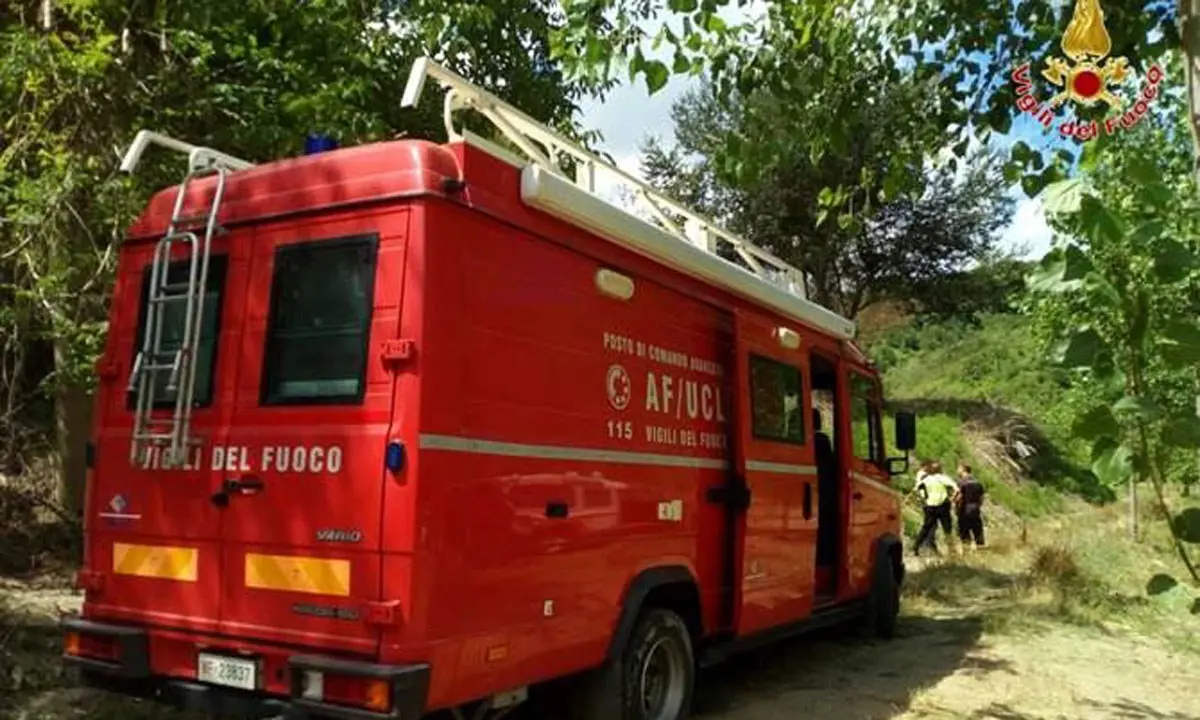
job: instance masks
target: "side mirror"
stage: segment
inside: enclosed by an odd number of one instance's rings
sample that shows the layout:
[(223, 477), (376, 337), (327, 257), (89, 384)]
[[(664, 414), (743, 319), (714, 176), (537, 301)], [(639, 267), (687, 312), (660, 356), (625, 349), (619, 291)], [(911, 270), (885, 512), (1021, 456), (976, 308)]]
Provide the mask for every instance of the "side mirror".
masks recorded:
[(915, 413), (907, 411), (896, 412), (895, 419), (895, 447), (907, 453), (916, 449), (917, 431)]

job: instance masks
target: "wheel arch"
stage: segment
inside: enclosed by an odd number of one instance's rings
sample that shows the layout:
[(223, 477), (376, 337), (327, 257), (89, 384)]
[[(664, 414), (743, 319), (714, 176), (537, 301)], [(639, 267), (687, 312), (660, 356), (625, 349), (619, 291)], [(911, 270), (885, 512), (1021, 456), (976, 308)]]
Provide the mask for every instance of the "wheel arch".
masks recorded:
[(669, 565), (644, 569), (631, 580), (623, 596), (620, 613), (608, 649), (607, 660), (618, 661), (623, 655), (643, 609), (647, 607), (658, 607), (672, 610), (680, 615), (692, 635), (693, 641), (699, 640), (703, 632), (702, 610), (698, 583), (690, 569), (681, 565)]
[(877, 565), (884, 560), (888, 561), (898, 585), (903, 583), (905, 572), (903, 557), (903, 544), (899, 537), (892, 533), (885, 533), (877, 538), (875, 544), (875, 561)]

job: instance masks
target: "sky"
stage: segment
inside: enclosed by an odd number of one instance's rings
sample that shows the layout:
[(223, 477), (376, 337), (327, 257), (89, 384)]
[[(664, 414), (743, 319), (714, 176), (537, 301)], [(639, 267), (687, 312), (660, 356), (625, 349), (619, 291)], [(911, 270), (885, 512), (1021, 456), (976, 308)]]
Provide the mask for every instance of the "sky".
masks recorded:
[[(667, 85), (651, 98), (642, 78), (632, 85), (627, 79), (601, 103), (590, 99), (582, 104), (582, 124), (588, 129), (601, 131), (604, 139), (598, 146), (614, 158), (621, 169), (639, 177), (639, 149), (646, 136), (656, 136), (670, 146), (674, 140), (671, 116), (671, 106), (689, 90), (698, 86), (699, 79), (688, 76), (672, 76)], [(1015, 211), (1008, 226), (1001, 232), (1000, 243), (1003, 248), (1014, 250), (1024, 257), (1038, 258), (1049, 249), (1052, 236), (1038, 200), (1026, 198), (1019, 186), (1014, 186), (1009, 192), (1015, 203)], [(1016, 119), (1008, 136), (993, 139), (992, 146), (1004, 149), (1019, 140), (1024, 140), (1036, 149), (1048, 144), (1040, 126), (1026, 115)], [(762, 12), (763, 3), (757, 0), (744, 9), (726, 7), (720, 14), (728, 21), (743, 21)], [(669, 62), (670, 58), (664, 49), (651, 53), (647, 47), (647, 55)], [(611, 190), (601, 187), (611, 197)]]

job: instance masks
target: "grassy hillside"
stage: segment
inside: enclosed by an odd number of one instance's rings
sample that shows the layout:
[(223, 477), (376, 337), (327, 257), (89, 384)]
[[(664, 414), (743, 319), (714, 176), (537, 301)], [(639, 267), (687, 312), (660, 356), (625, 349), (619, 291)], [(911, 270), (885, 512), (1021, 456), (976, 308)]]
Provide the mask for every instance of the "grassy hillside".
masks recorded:
[[(1147, 597), (1146, 583), (1154, 573), (1181, 574), (1159, 506), (1149, 500), (1141, 507), (1142, 542), (1127, 542), (1125, 506), (1110, 489), (1100, 486), (1087, 468), (1087, 448), (1070, 439), (1070, 412), (1063, 404), (1064, 375), (1047, 363), (1026, 317), (1006, 315), (985, 317), (980, 328), (954, 324), (897, 327), (877, 335), (867, 348), (881, 369), (891, 410), (908, 409), (918, 412), (918, 458), (937, 458), (950, 469), (959, 461), (969, 462), (989, 490), (991, 501), (985, 511), (992, 547), (981, 561), (988, 569), (1012, 571), (1020, 582), (1004, 581), (1005, 592), (1019, 593), (1004, 615), (1007, 620), (1032, 621), (1030, 614), (1111, 630), (1119, 625), (1135, 633), (1160, 635), (1177, 648), (1194, 644), (1200, 630), (1200, 600), (1182, 587), (1162, 597)], [(921, 522), (916, 500), (905, 509), (906, 530), (912, 538)], [(912, 592), (945, 601), (943, 583), (937, 582), (927, 588), (917, 586)], [(1176, 511), (1200, 505), (1199, 499), (1179, 497), (1173, 490), (1169, 501)], [(955, 577), (940, 578), (953, 585), (972, 573), (956, 564), (941, 571)], [(911, 487), (912, 476), (900, 480), (901, 487)]]
[(1026, 318), (1014, 315), (985, 316), (979, 328), (960, 323), (897, 327), (876, 336), (867, 348), (882, 371), (891, 410), (907, 409), (918, 413), (918, 458), (936, 458), (949, 467), (960, 461), (969, 462), (1004, 510), (1023, 520), (1063, 510), (1070, 497), (1101, 502), (1115, 498), (1111, 491), (1098, 485), (1086, 467), (1086, 450), (1070, 439), (1068, 410), (1060, 404), (1065, 377), (1047, 362)]

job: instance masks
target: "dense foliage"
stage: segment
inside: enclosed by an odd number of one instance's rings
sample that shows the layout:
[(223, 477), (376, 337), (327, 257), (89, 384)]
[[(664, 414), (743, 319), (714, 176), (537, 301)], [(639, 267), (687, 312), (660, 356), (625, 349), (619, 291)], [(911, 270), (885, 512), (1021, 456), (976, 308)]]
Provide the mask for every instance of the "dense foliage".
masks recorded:
[(1163, 113), (1114, 141), (1090, 146), (1080, 177), (1051, 185), (1046, 191), (1047, 204), (1062, 238), (1031, 277), (1032, 309), (1047, 334), (1056, 340), (1052, 359), (1073, 372), (1074, 434), (1091, 444), (1092, 471), (1109, 486), (1147, 481), (1177, 531), (1179, 555), (1197, 584), (1200, 580), (1182, 541), (1200, 542), (1200, 517), (1170, 514), (1162, 487), (1173, 478), (1193, 482), (1200, 443), (1196, 398), (1196, 367), (1200, 360), (1200, 220), (1200, 200), (1191, 173), (1191, 155), (1181, 100), (1167, 96)]
[[(684, 96), (673, 108), (677, 145), (668, 149), (653, 140), (644, 148), (643, 171), (649, 181), (712, 216), (806, 272), (813, 299), (851, 317), (870, 304), (887, 300), (906, 302), (913, 310), (969, 314), (995, 296), (973, 298), (976, 291), (991, 289), (979, 285), (980, 275), (968, 271), (968, 263), (981, 260), (995, 247), (999, 232), (1012, 215), (1008, 187), (998, 161), (981, 151), (958, 173), (953, 166), (901, 168), (893, 158), (894, 119), (911, 111), (908, 99), (922, 83), (906, 74), (890, 82), (863, 85), (875, 102), (858, 104), (858, 111), (846, 125), (846, 147), (815, 156), (809, 140), (824, 131), (823, 110), (809, 99), (826, 79), (814, 76), (785, 96), (757, 93), (720, 98), (709, 85)], [(741, 144), (753, 137), (756, 173), (737, 172)], [(935, 137), (939, 118), (917, 116), (908, 125)], [(855, 215), (830, 220), (830, 210), (846, 204), (859, 207)], [(826, 187), (839, 187), (837, 196)]]
[(566, 80), (549, 58), (548, 31), (556, 21), (553, 3), (522, 0), (317, 1), (287, 4), (262, 0), (164, 4), (98, 0), (19, 2), (0, 2), (0, 157), (0, 438), (0, 472), (15, 472), (47, 446), (53, 426), (69, 475), (81, 480), (80, 452), (89, 414), (86, 393), (104, 333), (104, 317), (115, 243), (152, 188), (179, 181), (183, 165), (180, 158), (151, 153), (136, 179), (116, 176), (119, 154), (139, 129), (149, 128), (257, 161), (300, 152), (307, 133), (324, 132), (347, 144), (402, 135), (440, 137), (440, 103), (427, 103), (418, 111), (401, 110), (399, 103), (411, 64), (420, 54), (429, 53), (469, 77), (485, 83), (535, 117), (569, 131), (580, 99), (606, 85)]

